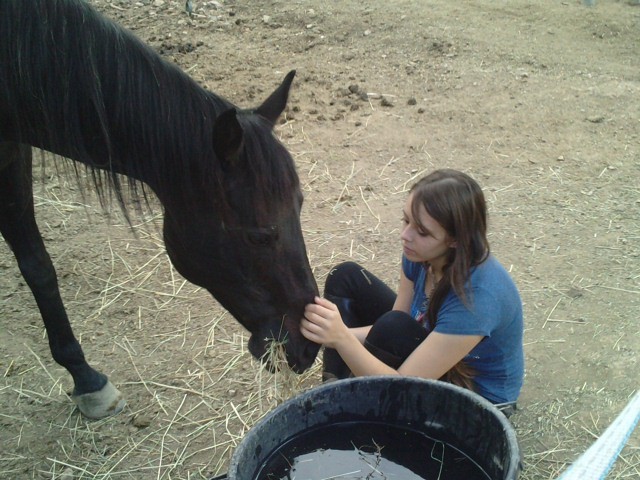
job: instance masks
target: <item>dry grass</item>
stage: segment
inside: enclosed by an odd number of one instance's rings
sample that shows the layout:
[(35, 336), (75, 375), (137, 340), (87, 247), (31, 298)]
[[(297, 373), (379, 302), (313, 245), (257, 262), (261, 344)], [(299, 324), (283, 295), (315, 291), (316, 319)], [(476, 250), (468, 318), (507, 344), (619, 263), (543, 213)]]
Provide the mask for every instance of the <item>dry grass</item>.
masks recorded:
[[(599, 2), (586, 23), (573, 2), (546, 2), (543, 14), (534, 1), (509, 7), (502, 1), (432, 9), (418, 30), (425, 45), (451, 45), (447, 51), (419, 50), (420, 45), (398, 46), (385, 34), (413, 21), (410, 1), (400, 23), (386, 4), (375, 17), (375, 3), (367, 4), (373, 32), (363, 50), (355, 40), (327, 50), (337, 30), (342, 37), (347, 30), (332, 24), (318, 7), (312, 18), (305, 3), (296, 13), (296, 23), (319, 25), (326, 40), (314, 42), (308, 60), (293, 54), (305, 40), (287, 28), (260, 30), (260, 16), (244, 28), (251, 34), (228, 45), (216, 2), (196, 2), (195, 23), (216, 35), (204, 41), (231, 56), (225, 59), (203, 53), (177, 58), (201, 83), (231, 81), (233, 95), (243, 96), (241, 77), (248, 77), (251, 88), (271, 77), (279, 59), (275, 51), (261, 49), (261, 37), (301, 64), (294, 95), (303, 111), (278, 130), (295, 155), (306, 197), (303, 222), (311, 263), (320, 284), (332, 264), (348, 259), (365, 262), (392, 283), (397, 280), (396, 223), (405, 189), (424, 172), (444, 164), (469, 171), (482, 181), (490, 204), (492, 247), (516, 279), (525, 302), (527, 377), (520, 411), (513, 418), (526, 463), (520, 480), (553, 480), (603, 432), (638, 385), (637, 363), (640, 262), (640, 191), (637, 185), (637, 75), (632, 71), (634, 50), (625, 41), (636, 13), (623, 2)], [(137, 217), (133, 236), (115, 210), (106, 235), (104, 214), (88, 189), (83, 198), (74, 182), (53, 174), (35, 191), (39, 224), (56, 264), (72, 323), (92, 363), (107, 373), (128, 398), (128, 409), (116, 417), (94, 422), (79, 417), (68, 396), (69, 375), (51, 361), (39, 315), (8, 250), (0, 241), (0, 403), (0, 479), (205, 479), (225, 471), (230, 456), (249, 428), (276, 405), (319, 381), (318, 365), (300, 378), (285, 370), (270, 375), (247, 353), (245, 332), (204, 292), (181, 279), (171, 267), (161, 244), (159, 209)], [(127, 20), (139, 33), (179, 44), (188, 41), (184, 2), (137, 2), (154, 8), (133, 10), (127, 2), (94, 2)], [(334, 94), (355, 79), (398, 99), (395, 109), (384, 110), (372, 94), (358, 111), (345, 113), (344, 122), (319, 122), (303, 112), (310, 104), (327, 119), (341, 106)], [(640, 479), (640, 431), (636, 430), (608, 479)], [(399, 102), (414, 91), (424, 92), (426, 112), (418, 117)], [(383, 122), (383, 128), (373, 128), (383, 115), (406, 117), (406, 122)], [(606, 121), (582, 126), (585, 116), (602, 113)], [(384, 77), (405, 82), (405, 91), (394, 91)], [(623, 15), (607, 15), (606, 4), (626, 8)], [(510, 80), (521, 66), (528, 76)], [(497, 29), (505, 18), (512, 27), (501, 32)], [(235, 2), (241, 14), (251, 2)], [(467, 15), (481, 14), (479, 23), (469, 22)], [(442, 21), (437, 11), (457, 13)], [(491, 42), (476, 32), (493, 31)], [(354, 56), (343, 68), (345, 52)], [(278, 16), (297, 6), (293, 1)], [(429, 83), (428, 93), (416, 83)]]
[[(277, 405), (319, 382), (319, 361), (307, 374), (298, 377), (285, 368), (271, 375), (247, 353), (245, 332), (201, 290), (177, 276), (164, 252), (160, 235), (160, 216), (150, 213), (135, 224), (136, 240), (114, 212), (111, 235), (91, 255), (73, 262), (72, 271), (79, 284), (62, 286), (74, 294), (68, 310), (86, 312), (86, 317), (76, 323), (76, 329), (92, 352), (93, 361), (115, 370), (118, 384), (130, 397), (128, 409), (117, 417), (89, 423), (75, 412), (64, 389), (70, 384), (65, 371), (53, 366), (43, 337), (42, 344), (2, 364), (4, 412), (0, 421), (13, 431), (3, 437), (4, 452), (0, 460), (0, 478), (96, 479), (131, 478), (182, 479), (207, 478), (225, 472), (231, 454), (250, 428)], [(340, 219), (335, 229), (306, 230), (312, 265), (320, 282), (330, 266), (346, 258), (372, 262), (377, 260), (376, 251), (370, 248), (372, 236), (385, 242), (390, 232), (380, 231), (391, 213), (374, 209), (382, 195), (405, 191), (408, 183), (422, 172), (410, 171), (402, 182), (393, 184), (387, 176), (368, 177), (351, 165), (336, 173), (300, 153), (296, 155), (308, 189), (321, 182), (330, 182), (338, 196), (316, 201), (325, 208), (319, 215)], [(570, 392), (558, 392), (559, 398), (527, 401), (513, 420), (523, 449), (526, 468), (520, 478), (524, 480), (554, 479), (599, 436), (611, 419), (599, 419), (599, 410), (611, 411), (609, 392), (577, 384)], [(553, 322), (580, 328), (585, 322), (559, 315), (565, 302), (570, 303), (574, 294), (553, 285), (538, 285), (537, 290), (524, 288), (523, 296), (534, 303), (539, 324), (532, 327), (545, 331)], [(61, 198), (62, 188), (53, 181), (46, 196), (38, 197), (40, 205), (53, 210), (62, 223), (42, 228), (50, 236), (74, 232), (76, 217), (99, 216), (84, 204)], [(640, 474), (640, 449), (633, 438), (615, 466), (611, 480), (637, 478)], [(551, 338), (535, 335), (528, 345), (565, 342), (566, 338)], [(275, 364), (283, 364), (282, 349), (275, 345), (270, 355)], [(489, 192), (491, 200), (515, 189), (506, 187)], [(576, 278), (571, 288), (593, 289)], [(638, 294), (622, 287), (604, 286), (629, 295)], [(538, 255), (540, 246), (533, 242), (530, 255)], [(48, 439), (44, 450), (36, 445), (41, 437)], [(534, 302), (544, 287), (545, 301)], [(42, 338), (42, 328), (34, 322), (34, 327)], [(105, 352), (105, 359), (96, 358), (99, 350)], [(501, 233), (509, 236), (508, 226)]]

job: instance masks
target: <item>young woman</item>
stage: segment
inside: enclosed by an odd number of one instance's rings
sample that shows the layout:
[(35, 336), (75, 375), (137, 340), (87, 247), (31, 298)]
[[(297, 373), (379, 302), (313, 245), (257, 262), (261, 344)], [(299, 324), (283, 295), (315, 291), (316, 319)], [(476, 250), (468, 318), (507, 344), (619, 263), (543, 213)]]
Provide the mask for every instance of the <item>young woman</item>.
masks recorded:
[(524, 368), (522, 303), (515, 284), (501, 264), (491, 255), (486, 235), (487, 223), (486, 203), (481, 188), (470, 176), (456, 170), (437, 170), (418, 181), (410, 190), (403, 212), (402, 244), (403, 248), (401, 275), (397, 295), (379, 279), (353, 262), (342, 263), (330, 272), (325, 285), (325, 298), (318, 298), (306, 307), (300, 331), (308, 339), (325, 346), (323, 377), (325, 381), (350, 376), (396, 374), (444, 380), (469, 388), (503, 408), (507, 415), (513, 412), (523, 381)]

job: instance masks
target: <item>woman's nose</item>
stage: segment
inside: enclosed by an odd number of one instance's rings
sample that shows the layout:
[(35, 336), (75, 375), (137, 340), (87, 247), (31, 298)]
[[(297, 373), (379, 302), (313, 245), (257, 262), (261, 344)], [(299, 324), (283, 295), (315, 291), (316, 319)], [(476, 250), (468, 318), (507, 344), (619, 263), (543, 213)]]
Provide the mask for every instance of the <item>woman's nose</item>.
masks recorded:
[(402, 228), (400, 238), (404, 241), (410, 241), (411, 236), (410, 235), (410, 227), (411, 226), (407, 225), (406, 226)]

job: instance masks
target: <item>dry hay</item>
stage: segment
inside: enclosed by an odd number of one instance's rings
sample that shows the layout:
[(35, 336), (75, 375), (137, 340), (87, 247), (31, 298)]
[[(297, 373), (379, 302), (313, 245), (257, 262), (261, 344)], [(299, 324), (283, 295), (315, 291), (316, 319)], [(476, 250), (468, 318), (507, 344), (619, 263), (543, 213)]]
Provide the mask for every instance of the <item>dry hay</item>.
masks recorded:
[[(397, 221), (404, 192), (421, 173), (442, 164), (470, 172), (484, 185), (490, 207), (492, 249), (517, 279), (525, 304), (527, 376), (519, 413), (512, 417), (525, 457), (524, 480), (553, 479), (603, 432), (637, 386), (640, 229), (637, 147), (637, 96), (635, 11), (620, 1), (598, 2), (598, 8), (582, 14), (576, 2), (465, 2), (442, 2), (422, 16), (418, 2), (405, 2), (404, 20), (385, 4), (366, 3), (366, 15), (352, 15), (357, 22), (330, 24), (322, 13), (311, 22), (307, 2), (290, 2), (277, 15), (285, 29), (264, 22), (248, 2), (235, 2), (240, 13), (257, 14), (230, 44), (225, 44), (225, 22), (251, 20), (248, 14), (227, 18), (215, 12), (221, 2), (196, 2), (195, 31), (166, 16), (184, 17), (183, 2), (129, 2), (95, 1), (159, 46), (167, 39), (176, 48), (195, 37), (224, 46), (230, 56), (170, 55), (199, 81), (217, 86), (232, 78), (226, 91), (243, 100), (272, 78), (275, 65), (285, 65), (311, 37), (309, 62), (297, 55), (298, 77), (291, 104), (300, 107), (278, 131), (296, 158), (306, 196), (303, 222), (311, 263), (320, 284), (331, 265), (346, 259), (361, 261), (392, 284), (396, 281)], [(104, 216), (95, 199), (82, 199), (73, 183), (52, 174), (36, 193), (38, 221), (57, 268), (69, 311), (90, 361), (109, 375), (129, 400), (127, 410), (113, 418), (91, 423), (77, 415), (67, 394), (71, 378), (51, 360), (39, 315), (7, 249), (0, 244), (0, 319), (12, 318), (1, 331), (0, 479), (206, 478), (225, 471), (229, 456), (245, 433), (265, 413), (296, 392), (318, 383), (317, 364), (307, 378), (267, 374), (246, 352), (246, 333), (203, 292), (174, 273), (163, 250), (157, 213), (137, 218), (135, 239), (115, 212), (108, 236), (103, 233)], [(638, 430), (618, 459), (610, 480), (640, 478)], [(338, 89), (349, 87), (352, 81), (381, 92), (345, 107)], [(405, 33), (414, 16), (420, 22), (418, 42)], [(404, 97), (418, 95), (416, 107), (402, 108)], [(262, 37), (280, 52), (246, 41)], [(348, 40), (370, 28), (375, 25), (365, 42)], [(383, 107), (379, 98), (396, 100), (394, 108)], [(332, 43), (332, 35), (349, 41)], [(337, 66), (348, 62), (347, 74)], [(212, 16), (199, 24), (203, 12)]]
[[(268, 373), (247, 353), (245, 332), (221, 309), (212, 308), (209, 296), (180, 277), (171, 267), (160, 238), (160, 216), (152, 211), (134, 224), (135, 242), (128, 227), (114, 211), (111, 216), (113, 237), (103, 243), (97, 260), (78, 259), (71, 269), (82, 281), (68, 307), (71, 312), (81, 306), (91, 313), (75, 327), (89, 344), (106, 346), (108, 360), (120, 362), (118, 386), (130, 395), (128, 409), (118, 417), (88, 422), (74, 411), (64, 387), (70, 383), (67, 374), (51, 362), (41, 326), (42, 347), (37, 351), (28, 347), (28, 363), (4, 365), (2, 393), (17, 404), (27, 404), (23, 414), (3, 415), (6, 424), (21, 425), (0, 461), (0, 478), (19, 478), (20, 465), (31, 460), (23, 444), (22, 431), (39, 431), (58, 438), (59, 451), (38, 461), (40, 478), (61, 479), (151, 478), (206, 478), (225, 472), (231, 454), (253, 424), (282, 402), (319, 383), (320, 360), (304, 375), (298, 377), (285, 368), (274, 374)], [(338, 196), (317, 201), (322, 208), (318, 214), (340, 219), (334, 229), (308, 230), (313, 221), (304, 221), (312, 265), (320, 284), (331, 265), (345, 259), (376, 261), (375, 253), (358, 239), (378, 238), (381, 243), (396, 241), (379, 228), (384, 218), (396, 214), (396, 205), (382, 211), (375, 210), (387, 197), (404, 194), (412, 181), (424, 172), (412, 169), (404, 182), (395, 185), (383, 170), (371, 177), (353, 162), (337, 173), (298, 150), (295, 160), (303, 171), (307, 192), (317, 183), (331, 183)], [(524, 402), (513, 420), (524, 454), (525, 468), (521, 480), (554, 479), (603, 432), (613, 418), (599, 419), (599, 407), (611, 401), (600, 391), (589, 391), (588, 385), (579, 385), (552, 401)], [(90, 199), (82, 202), (62, 198), (62, 193), (74, 188), (60, 183), (66, 181), (52, 177), (46, 181), (46, 192), (37, 192), (37, 202), (59, 214), (59, 225), (44, 225), (44, 235), (54, 237), (75, 222), (74, 215), (104, 218), (103, 212), (92, 209)], [(638, 478), (640, 474), (640, 451), (635, 443), (623, 450), (610, 479)], [(560, 303), (570, 297), (565, 290), (551, 289), (557, 296), (552, 308), (544, 310), (542, 330), (552, 322), (575, 322), (555, 315)], [(507, 186), (487, 191), (490, 204), (513, 187)], [(347, 206), (359, 205), (359, 212), (352, 217), (341, 215)], [(97, 348), (93, 347), (92, 362), (100, 364)], [(178, 323), (168, 325), (166, 321), (181, 312)], [(101, 328), (114, 334), (112, 341), (105, 339)], [(119, 323), (109, 327), (105, 322), (112, 317)], [(572, 288), (586, 288), (577, 279)], [(562, 342), (562, 338), (536, 341)], [(39, 378), (39, 384), (31, 384), (34, 375)], [(525, 296), (532, 293), (524, 284)], [(502, 235), (510, 235), (506, 225)], [(44, 420), (46, 427), (36, 424)]]

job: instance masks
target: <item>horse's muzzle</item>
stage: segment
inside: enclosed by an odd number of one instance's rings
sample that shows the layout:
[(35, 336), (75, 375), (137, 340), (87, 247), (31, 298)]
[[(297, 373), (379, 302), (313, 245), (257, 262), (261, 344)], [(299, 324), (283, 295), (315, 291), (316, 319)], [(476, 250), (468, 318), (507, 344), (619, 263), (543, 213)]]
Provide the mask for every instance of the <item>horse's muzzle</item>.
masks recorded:
[(257, 359), (272, 373), (279, 371), (286, 367), (298, 374), (303, 373), (312, 366), (321, 346), (301, 337), (294, 340), (288, 339), (283, 342), (272, 338), (267, 338), (254, 333), (250, 338), (248, 344), (248, 348), (251, 354)]

